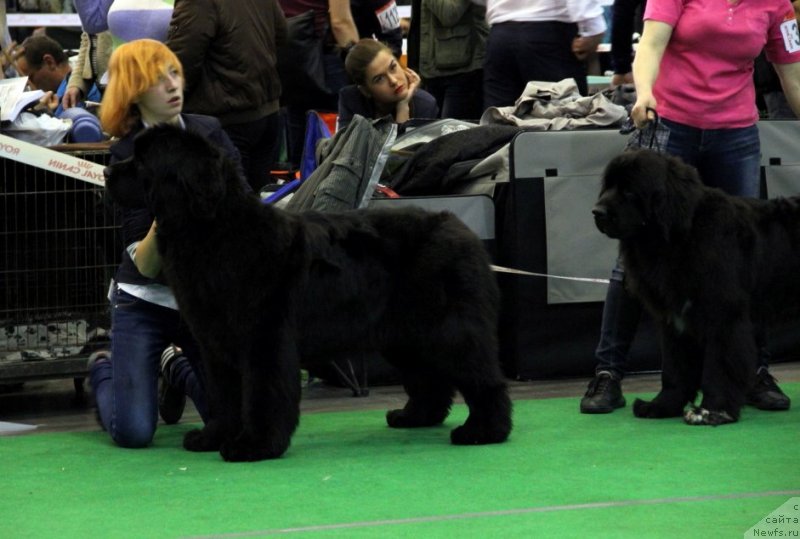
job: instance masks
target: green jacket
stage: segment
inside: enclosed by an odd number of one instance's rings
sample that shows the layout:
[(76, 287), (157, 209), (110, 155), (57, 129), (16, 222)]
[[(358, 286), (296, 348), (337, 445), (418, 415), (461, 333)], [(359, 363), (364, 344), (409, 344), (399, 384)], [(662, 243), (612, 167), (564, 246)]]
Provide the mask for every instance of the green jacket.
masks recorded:
[(422, 0), (420, 19), (420, 74), (423, 79), (457, 74), (482, 69), (485, 55), (485, 47), (489, 29), (485, 19), (485, 7), (473, 4), (471, 0)]

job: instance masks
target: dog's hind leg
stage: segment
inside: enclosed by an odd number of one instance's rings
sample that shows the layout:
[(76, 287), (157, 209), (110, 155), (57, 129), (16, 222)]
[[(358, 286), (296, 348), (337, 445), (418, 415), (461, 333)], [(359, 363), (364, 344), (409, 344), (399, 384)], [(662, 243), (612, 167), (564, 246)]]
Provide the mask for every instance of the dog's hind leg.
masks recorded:
[(469, 415), (464, 424), (451, 431), (451, 443), (458, 445), (473, 445), (505, 442), (511, 432), (512, 424), (511, 414), (512, 407), (505, 382), (499, 379), (491, 382), (467, 385), (459, 385), (459, 389), (469, 409)]
[(633, 405), (633, 412), (636, 417), (645, 418), (658, 418), (679, 417), (683, 415), (686, 404), (694, 400), (700, 385), (700, 379), (703, 359), (702, 351), (690, 337), (676, 333), (672, 327), (666, 326), (661, 328), (662, 372), (662, 386), (661, 390), (652, 401), (646, 401), (637, 398)]
[[(395, 428), (408, 428), (432, 426), (441, 424), (449, 414), (455, 393), (455, 389), (450, 381), (443, 378), (440, 373), (427, 368), (410, 368), (406, 366), (401, 368), (404, 387), (408, 396), (408, 400), (403, 408), (388, 411), (386, 417), (389, 426)], [(391, 354), (385, 354), (386, 360), (395, 365), (403, 364), (392, 360)], [(418, 359), (413, 359), (414, 364), (418, 364)]]

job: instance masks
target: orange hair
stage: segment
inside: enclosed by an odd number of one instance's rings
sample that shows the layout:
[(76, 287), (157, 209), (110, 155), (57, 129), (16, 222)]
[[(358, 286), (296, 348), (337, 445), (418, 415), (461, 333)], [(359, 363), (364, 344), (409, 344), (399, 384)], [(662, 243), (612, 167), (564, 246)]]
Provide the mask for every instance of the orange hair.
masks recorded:
[(110, 58), (108, 67), (109, 81), (104, 93), (99, 113), (99, 117), (104, 130), (114, 136), (120, 137), (126, 135), (141, 117), (136, 102), (140, 96), (159, 81), (160, 77), (174, 67), (183, 78), (183, 70), (179, 60), (171, 50), (161, 42), (150, 39), (139, 39), (121, 45), (115, 49)]

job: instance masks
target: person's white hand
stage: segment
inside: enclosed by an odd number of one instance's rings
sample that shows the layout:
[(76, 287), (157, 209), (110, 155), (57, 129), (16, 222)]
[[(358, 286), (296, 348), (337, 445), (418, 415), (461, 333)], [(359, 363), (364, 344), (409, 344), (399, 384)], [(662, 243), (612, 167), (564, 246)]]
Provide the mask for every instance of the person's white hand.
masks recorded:
[(639, 95), (636, 102), (631, 110), (631, 117), (636, 127), (640, 129), (644, 127), (648, 123), (656, 118), (653, 111), (657, 110), (657, 100), (651, 95)]
[(62, 98), (62, 105), (64, 109), (72, 108), (78, 105), (82, 100), (82, 91), (77, 87), (72, 86), (68, 88)]
[(52, 114), (58, 106), (59, 102), (59, 98), (52, 91), (48, 91), (40, 98), (38, 102), (33, 108), (37, 111), (44, 111)]
[(421, 80), (420, 76), (413, 70), (409, 68), (404, 68), (407, 78), (407, 94), (405, 98), (400, 103), (410, 103), (416, 90), (420, 86)]
[(598, 46), (602, 42), (603, 34), (599, 34), (594, 36), (579, 36), (574, 38), (572, 44), (572, 53), (580, 60), (584, 60), (597, 51)]

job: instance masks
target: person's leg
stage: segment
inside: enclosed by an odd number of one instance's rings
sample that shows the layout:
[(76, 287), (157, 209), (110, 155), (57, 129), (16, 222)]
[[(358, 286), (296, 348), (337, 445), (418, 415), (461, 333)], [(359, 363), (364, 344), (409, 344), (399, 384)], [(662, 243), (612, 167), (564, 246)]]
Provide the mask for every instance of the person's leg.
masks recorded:
[(277, 158), (280, 142), (281, 121), (278, 112), (269, 115), (254, 121), (238, 124), (227, 125), (223, 128), (239, 151), (243, 168), (249, 184), (256, 193), (270, 181), (270, 171)]
[(101, 422), (117, 445), (134, 448), (143, 447), (151, 442), (158, 421), (157, 400), (158, 363), (161, 352), (169, 342), (163, 334), (163, 314), (160, 310), (169, 310), (147, 303), (116, 289), (112, 296), (111, 361), (100, 361), (95, 363), (90, 372), (90, 381), (95, 397)]
[(208, 404), (205, 386), (205, 374), (202, 364), (202, 360), (199, 348), (196, 342), (184, 324), (183, 329), (176, 334), (175, 341), (181, 347), (182, 355), (173, 362), (168, 375), (171, 383), (184, 389), (185, 394), (191, 398), (203, 421), (207, 423), (209, 415)]
[(521, 52), (514, 50), (522, 27), (517, 23), (501, 23), (492, 26), (487, 42), (483, 73), (484, 108), (493, 107), (512, 106), (525, 88), (526, 81), (522, 79), (519, 73), (516, 57)]
[(526, 82), (533, 81), (545, 81), (558, 82), (564, 79), (574, 78), (581, 95), (588, 95), (587, 67), (585, 63), (577, 58), (572, 51), (572, 43), (578, 31), (577, 25), (573, 24), (556, 22), (529, 23), (530, 29), (516, 54), (520, 65), (521, 76)]
[(719, 188), (731, 195), (758, 198), (760, 185), (760, 165), (761, 157), (758, 127), (754, 125), (746, 128), (731, 129), (703, 130), (702, 135), (697, 166), (705, 185)]
[(608, 413), (625, 405), (625, 400), (622, 394), (620, 382), (624, 375), (629, 350), (636, 333), (642, 312), (641, 304), (624, 288), (624, 271), (619, 264), (613, 269), (603, 309), (599, 342), (595, 353), (597, 361), (595, 378), (591, 381), (586, 393), (581, 401), (580, 407), (581, 413)]
[(441, 77), (444, 88), (443, 100), (440, 105), (441, 117), (465, 120), (479, 120), (483, 111), (483, 90), (482, 86), (483, 74), (482, 69), (469, 72), (446, 77)]

